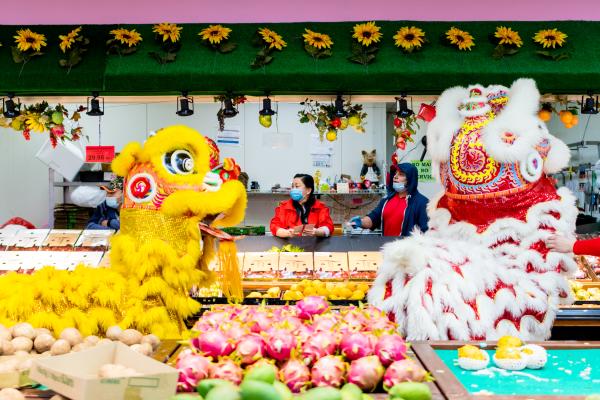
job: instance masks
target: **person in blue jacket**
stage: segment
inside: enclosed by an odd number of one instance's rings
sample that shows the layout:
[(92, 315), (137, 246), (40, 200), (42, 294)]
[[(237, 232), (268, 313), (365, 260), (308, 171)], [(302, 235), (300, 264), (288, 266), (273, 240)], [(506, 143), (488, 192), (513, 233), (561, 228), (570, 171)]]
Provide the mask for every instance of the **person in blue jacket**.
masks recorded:
[(390, 172), (387, 183), (388, 195), (379, 202), (378, 206), (365, 217), (355, 216), (349, 222), (354, 227), (369, 229), (376, 229), (381, 228), (384, 236), (395, 236), (406, 237), (411, 235), (415, 227), (419, 228), (421, 232), (427, 231), (428, 227), (427, 205), (429, 200), (418, 191), (418, 171), (416, 167), (408, 162), (390, 166)]
[(111, 182), (109, 187), (102, 187), (107, 193), (106, 200), (96, 207), (96, 208), (85, 229), (99, 230), (104, 229), (113, 229), (118, 231), (120, 228), (120, 215), (119, 210), (122, 203), (123, 191), (123, 183), (122, 178), (117, 178)]

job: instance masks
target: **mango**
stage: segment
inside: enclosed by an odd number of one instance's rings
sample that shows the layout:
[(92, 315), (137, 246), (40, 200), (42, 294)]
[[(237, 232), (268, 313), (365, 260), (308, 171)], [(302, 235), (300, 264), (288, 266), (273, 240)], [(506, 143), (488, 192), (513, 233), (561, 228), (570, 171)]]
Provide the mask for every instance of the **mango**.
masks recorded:
[(432, 394), (429, 388), (426, 384), (422, 383), (412, 382), (402, 382), (392, 387), (389, 391), (390, 398), (394, 400), (398, 400), (400, 398), (406, 400), (432, 400)]
[(274, 386), (265, 382), (253, 380), (244, 380), (240, 386), (241, 400), (283, 400), (283, 398), (280, 394), (274, 387)]
[(293, 399), (293, 395), (291, 391), (286, 384), (283, 383), (279, 381), (273, 381), (273, 386), (281, 396), (282, 400), (291, 400)]
[(238, 388), (232, 385), (221, 385), (215, 387), (211, 390), (210, 390), (204, 400), (241, 400), (240, 394)]
[(196, 389), (200, 396), (205, 397), (211, 390), (217, 386), (227, 385), (232, 386), (234, 384), (226, 380), (220, 379), (205, 379), (200, 381)]
[(342, 400), (341, 391), (335, 388), (331, 387), (319, 387), (308, 390), (300, 397), (303, 400)]
[(361, 389), (356, 385), (352, 383), (347, 383), (341, 388), (340, 393), (341, 391), (342, 400), (362, 400), (362, 396), (363, 394)]
[(275, 380), (276, 375), (276, 371), (274, 366), (266, 364), (264, 364), (257, 367), (251, 369), (245, 376), (244, 380), (249, 380), (260, 381), (265, 382), (269, 384), (273, 384)]

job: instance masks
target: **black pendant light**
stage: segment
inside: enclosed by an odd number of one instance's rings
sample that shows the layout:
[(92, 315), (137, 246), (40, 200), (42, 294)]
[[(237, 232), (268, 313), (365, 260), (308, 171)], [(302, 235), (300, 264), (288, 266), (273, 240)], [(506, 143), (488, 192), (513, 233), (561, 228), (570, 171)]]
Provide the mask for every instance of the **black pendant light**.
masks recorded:
[(338, 94), (334, 103), (335, 110), (334, 113), (335, 117), (342, 118), (347, 116), (346, 110), (345, 112), (344, 108), (344, 100), (341, 94)]
[(588, 93), (588, 97), (584, 99), (583, 95), (581, 101), (581, 114), (598, 114), (599, 110), (599, 106), (598, 97), (597, 95), (594, 100), (593, 94), (590, 90)]
[(14, 118), (20, 115), (20, 109), (21, 105), (19, 100), (14, 101), (15, 95), (14, 93), (8, 93), (7, 98), (2, 98), (2, 105), (3, 113), (4, 117), (9, 118)]
[(413, 110), (412, 109), (412, 97), (411, 100), (411, 108), (408, 107), (408, 105), (406, 97), (406, 93), (401, 93), (401, 97), (397, 97), (395, 98), (396, 102), (396, 115), (400, 118), (407, 118), (414, 114)]
[(180, 116), (190, 116), (194, 114), (194, 102), (193, 97), (189, 96), (187, 91), (182, 91), (181, 95), (177, 99), (177, 109), (176, 114)]
[[(87, 110), (86, 114), (90, 116), (104, 116), (104, 98), (99, 97), (99, 92), (95, 91), (92, 93), (92, 97), (87, 97)], [(100, 100), (102, 103), (100, 106)]]
[(227, 95), (224, 100), (223, 107), (223, 116), (226, 118), (231, 118), (236, 116), (239, 112), (239, 111), (235, 105), (234, 105), (232, 96), (231, 95)]

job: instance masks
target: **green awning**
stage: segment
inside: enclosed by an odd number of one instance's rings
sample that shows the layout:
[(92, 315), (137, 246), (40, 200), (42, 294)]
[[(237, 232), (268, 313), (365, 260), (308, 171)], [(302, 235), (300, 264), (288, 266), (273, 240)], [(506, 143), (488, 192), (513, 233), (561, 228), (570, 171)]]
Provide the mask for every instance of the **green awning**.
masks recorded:
[[(83, 62), (68, 73), (58, 65), (60, 55), (58, 35), (66, 33), (74, 27), (46, 26), (30, 27), (35, 31), (46, 35), (49, 45), (44, 55), (33, 59), (25, 65), (19, 76), (22, 65), (12, 62), (10, 50), (15, 32), (20, 27), (0, 25), (0, 93), (13, 91), (21, 95), (86, 95), (95, 89), (105, 95), (154, 94), (176, 94), (182, 90), (202, 94), (217, 94), (231, 91), (239, 94), (260, 95), (267, 91), (273, 94), (325, 93), (394, 94), (404, 91), (414, 94), (435, 94), (451, 86), (475, 83), (508, 85), (519, 77), (535, 78), (542, 92), (559, 93), (583, 93), (589, 90), (600, 92), (600, 22), (569, 21), (565, 22), (413, 22), (379, 22), (384, 35), (376, 61), (368, 66), (351, 63), (347, 58), (350, 54), (352, 23), (236, 24), (226, 25), (234, 30), (230, 38), (239, 45), (233, 53), (217, 54), (201, 44), (198, 33), (206, 25), (192, 24), (183, 25), (182, 46), (174, 63), (160, 65), (147, 54), (158, 49), (151, 25), (128, 25), (123, 27), (136, 28), (145, 38), (136, 54), (121, 57), (105, 54), (105, 43), (113, 26), (84, 26), (84, 33), (92, 42)], [(288, 44), (284, 51), (275, 53), (273, 62), (262, 69), (252, 70), (250, 64), (258, 49), (252, 46), (252, 37), (257, 28), (267, 26), (281, 34)], [(531, 39), (537, 30), (556, 27), (568, 35), (566, 48), (573, 53), (568, 60), (554, 61), (542, 58), (534, 52), (539, 49)], [(520, 33), (525, 42), (519, 54), (498, 60), (492, 58), (493, 45), (488, 38), (499, 25), (509, 26)], [(413, 24), (424, 29), (429, 41), (421, 52), (405, 54), (395, 47), (392, 38), (399, 27)], [(302, 37), (305, 28), (330, 34), (334, 42), (332, 58), (315, 60), (303, 50)], [(476, 45), (472, 51), (460, 51), (444, 44), (442, 34), (452, 25), (468, 31), (475, 37)]]

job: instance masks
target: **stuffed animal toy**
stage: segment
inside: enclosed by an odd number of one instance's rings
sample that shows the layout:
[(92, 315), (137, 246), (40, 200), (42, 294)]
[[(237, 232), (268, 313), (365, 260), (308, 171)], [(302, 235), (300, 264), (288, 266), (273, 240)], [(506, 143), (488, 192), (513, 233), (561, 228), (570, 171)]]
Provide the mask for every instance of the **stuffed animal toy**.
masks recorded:
[(376, 149), (374, 149), (370, 152), (363, 150), (362, 153), (363, 161), (363, 165), (360, 174), (361, 181), (368, 181), (372, 184), (377, 184), (381, 179), (381, 173), (379, 168), (376, 163)]

